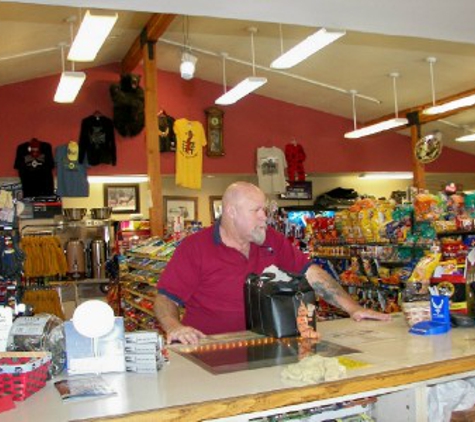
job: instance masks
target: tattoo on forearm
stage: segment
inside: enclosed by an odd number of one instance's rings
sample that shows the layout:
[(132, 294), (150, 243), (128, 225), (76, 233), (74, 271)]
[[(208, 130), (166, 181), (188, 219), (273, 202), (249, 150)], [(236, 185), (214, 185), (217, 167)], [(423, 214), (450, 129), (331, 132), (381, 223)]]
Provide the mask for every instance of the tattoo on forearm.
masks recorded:
[(321, 297), (327, 302), (334, 306), (341, 307), (340, 299), (347, 297), (347, 294), (343, 288), (339, 285), (337, 281), (333, 279), (330, 275), (323, 271), (318, 274), (318, 280), (312, 280), (310, 284), (311, 284), (317, 295)]

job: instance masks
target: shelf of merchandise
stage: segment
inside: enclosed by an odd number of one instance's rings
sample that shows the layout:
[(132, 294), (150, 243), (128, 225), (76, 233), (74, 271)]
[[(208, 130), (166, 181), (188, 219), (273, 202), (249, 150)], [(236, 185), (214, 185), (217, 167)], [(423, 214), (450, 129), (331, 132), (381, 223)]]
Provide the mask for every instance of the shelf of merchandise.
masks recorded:
[(131, 294), (132, 295), (145, 299), (149, 300), (149, 301), (153, 302), (155, 297), (136, 291), (127, 287), (123, 287), (122, 290)]
[[(170, 249), (167, 244), (164, 245), (167, 256), (161, 256), (155, 252), (145, 253), (132, 250), (125, 251), (123, 257), (122, 270), (120, 276), (120, 283), (121, 311), (125, 318), (126, 322), (126, 329), (130, 331), (141, 329), (156, 329), (161, 330), (155, 318), (152, 306), (155, 298), (155, 290), (156, 284), (168, 261), (169, 261)], [(145, 300), (148, 307), (142, 306)]]
[[(337, 266), (345, 261), (349, 261), (355, 258), (368, 259), (374, 261), (378, 267), (388, 268), (389, 274), (393, 275), (395, 271), (409, 264), (411, 260), (407, 258), (400, 260), (394, 259), (395, 249), (400, 249), (411, 250), (411, 259), (414, 257), (418, 250), (431, 248), (429, 244), (406, 244), (398, 242), (347, 242), (340, 241), (336, 242), (318, 242), (314, 243), (314, 247), (335, 248), (335, 254), (329, 253), (318, 253), (318, 250), (310, 254), (312, 258), (324, 259)], [(390, 294), (398, 296), (401, 288), (401, 283), (393, 281), (389, 282), (379, 277), (373, 277), (373, 278), (357, 283), (346, 282), (340, 279), (339, 282), (343, 288), (356, 297), (359, 291), (365, 292), (360, 299), (360, 303), (365, 306), (364, 301), (373, 296), (370, 292), (376, 292), (374, 296)], [(394, 252), (387, 252), (386, 256), (378, 256), (377, 249), (380, 247), (394, 249)], [(325, 248), (324, 252), (329, 252)]]
[(154, 315), (153, 310), (149, 309), (139, 305), (128, 299), (124, 299), (126, 298), (122, 299), (128, 304), (136, 309), (153, 317), (154, 317)]

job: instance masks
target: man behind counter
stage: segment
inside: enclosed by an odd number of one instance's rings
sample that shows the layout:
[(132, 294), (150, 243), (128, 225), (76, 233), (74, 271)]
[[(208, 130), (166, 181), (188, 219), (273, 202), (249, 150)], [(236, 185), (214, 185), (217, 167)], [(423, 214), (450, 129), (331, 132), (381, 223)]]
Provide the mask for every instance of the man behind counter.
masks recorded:
[[(245, 182), (236, 182), (227, 187), (222, 200), (222, 217), (214, 225), (184, 239), (163, 272), (158, 283), (158, 292), (154, 305), (154, 312), (160, 324), (166, 332), (168, 342), (177, 341), (186, 344), (195, 344), (207, 334), (213, 334), (246, 330), (243, 288), (247, 275), (251, 273), (262, 273), (267, 266), (274, 265), (283, 270), (295, 273), (304, 273), (315, 292), (327, 302), (344, 310), (356, 321), (366, 319), (389, 320), (390, 316), (362, 307), (351, 298), (338, 283), (322, 268), (310, 262), (309, 258), (293, 245), (285, 236), (266, 225), (266, 196), (256, 185)], [(185, 313), (181, 323), (179, 317), (179, 306), (185, 306)]]

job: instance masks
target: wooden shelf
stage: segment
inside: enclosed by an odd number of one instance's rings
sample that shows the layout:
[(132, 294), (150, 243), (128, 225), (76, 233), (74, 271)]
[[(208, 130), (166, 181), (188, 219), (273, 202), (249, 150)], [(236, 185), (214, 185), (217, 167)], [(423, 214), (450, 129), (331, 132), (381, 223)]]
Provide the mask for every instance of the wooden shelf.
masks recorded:
[(146, 266), (139, 265), (132, 263), (128, 263), (128, 266), (131, 268), (151, 272), (155, 274), (160, 274), (163, 272), (164, 268), (164, 267), (160, 269), (156, 269), (150, 268)]
[(123, 298), (124, 301), (131, 306), (153, 317), (155, 317), (155, 316), (152, 310), (147, 309), (125, 298)]
[(140, 292), (130, 289), (126, 287), (123, 287), (123, 290), (135, 296), (141, 297), (148, 300), (153, 301), (154, 301), (155, 297), (152, 297)]
[(155, 256), (144, 254), (134, 252), (130, 252), (130, 251), (125, 254), (127, 257), (138, 258), (154, 260), (164, 262), (168, 262), (169, 260), (169, 258), (167, 258)]
[[(119, 281), (122, 283), (127, 283), (134, 282), (146, 284), (153, 286), (157, 285), (156, 284), (156, 281), (151, 282), (147, 280), (142, 278), (142, 276), (137, 276), (141, 278), (135, 278), (133, 274), (130, 273), (126, 276), (122, 276), (124, 277), (128, 277)], [(129, 276), (130, 278), (130, 279), (128, 278)]]

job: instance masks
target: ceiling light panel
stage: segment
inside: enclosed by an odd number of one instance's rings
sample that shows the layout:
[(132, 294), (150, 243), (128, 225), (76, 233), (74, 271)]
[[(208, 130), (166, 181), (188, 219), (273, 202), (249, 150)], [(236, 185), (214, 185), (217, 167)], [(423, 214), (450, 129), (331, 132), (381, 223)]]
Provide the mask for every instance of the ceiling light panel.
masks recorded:
[(270, 67), (276, 69), (288, 69), (303, 61), (315, 53), (346, 34), (346, 31), (330, 31), (322, 28), (280, 56), (271, 63)]
[(118, 18), (118, 14), (92, 14), (88, 9), (85, 14), (80, 27), (71, 47), (67, 58), (71, 61), (84, 62), (93, 61), (96, 57)]
[(58, 103), (72, 103), (77, 96), (86, 78), (86, 74), (83, 72), (64, 71), (61, 75), (60, 81), (55, 94), (54, 101)]

